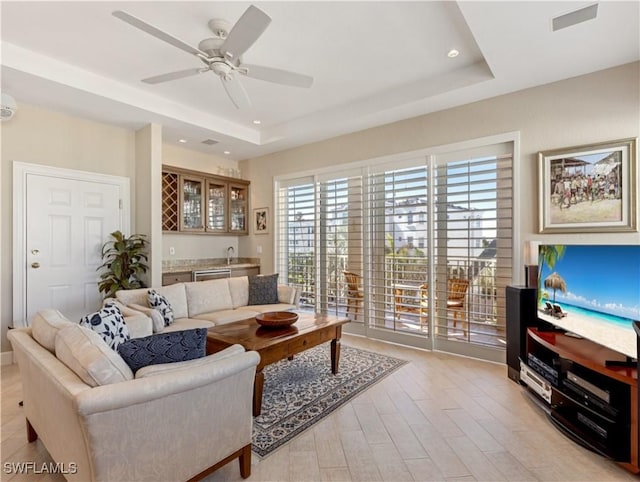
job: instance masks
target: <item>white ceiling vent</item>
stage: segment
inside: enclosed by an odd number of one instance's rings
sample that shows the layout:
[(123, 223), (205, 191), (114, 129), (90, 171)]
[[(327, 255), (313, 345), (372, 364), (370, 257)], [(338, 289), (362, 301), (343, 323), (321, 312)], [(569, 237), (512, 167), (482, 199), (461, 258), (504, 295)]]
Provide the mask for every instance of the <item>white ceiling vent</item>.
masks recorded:
[(218, 143), (218, 141), (211, 139), (207, 139), (203, 141), (202, 140), (202, 144), (208, 145), (210, 146), (214, 145)]
[(17, 109), (17, 105), (15, 99), (7, 94), (3, 93), (1, 94), (0, 117), (0, 121), (7, 121), (11, 119), (14, 115)]
[(598, 5), (597, 3), (559, 16), (552, 18), (552, 30), (555, 31), (565, 28), (590, 20), (595, 19), (597, 15)]

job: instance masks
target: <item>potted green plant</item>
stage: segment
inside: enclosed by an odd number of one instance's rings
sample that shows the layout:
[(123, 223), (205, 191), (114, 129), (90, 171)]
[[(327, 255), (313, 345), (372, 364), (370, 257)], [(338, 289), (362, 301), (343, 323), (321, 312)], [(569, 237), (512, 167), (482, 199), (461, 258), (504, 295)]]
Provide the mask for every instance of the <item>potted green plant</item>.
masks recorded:
[(148, 270), (146, 249), (147, 245), (145, 235), (136, 234), (126, 237), (121, 231), (116, 231), (110, 234), (113, 239), (106, 242), (102, 248), (102, 256), (103, 264), (96, 269), (101, 272), (98, 287), (99, 291), (104, 293), (105, 298), (112, 297), (119, 290), (146, 287), (140, 278)]

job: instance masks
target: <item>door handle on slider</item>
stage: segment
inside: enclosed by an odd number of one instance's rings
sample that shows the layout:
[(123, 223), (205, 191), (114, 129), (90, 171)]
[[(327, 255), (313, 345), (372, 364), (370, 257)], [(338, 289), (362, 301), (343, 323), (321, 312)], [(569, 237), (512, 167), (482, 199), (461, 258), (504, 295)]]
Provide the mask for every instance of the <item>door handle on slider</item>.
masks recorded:
[(40, 267), (40, 263), (36, 262), (35, 262), (31, 264), (31, 267), (35, 269), (36, 269)]

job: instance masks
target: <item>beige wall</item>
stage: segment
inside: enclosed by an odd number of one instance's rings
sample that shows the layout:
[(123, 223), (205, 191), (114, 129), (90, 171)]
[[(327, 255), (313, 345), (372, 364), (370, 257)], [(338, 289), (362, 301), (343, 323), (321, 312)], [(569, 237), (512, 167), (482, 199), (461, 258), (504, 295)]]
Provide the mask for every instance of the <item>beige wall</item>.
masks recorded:
[[(170, 234), (163, 234), (163, 259), (168, 260), (203, 258), (225, 258), (227, 246), (234, 246), (235, 256), (250, 256), (238, 251), (238, 236), (202, 235)], [(221, 157), (194, 151), (174, 145), (163, 144), (163, 164), (216, 174), (218, 171), (218, 167), (238, 169), (238, 162)], [(175, 255), (169, 254), (172, 246), (175, 250)]]
[[(640, 233), (628, 233), (612, 235), (602, 234), (541, 235), (537, 233), (537, 151), (640, 136), (640, 63), (636, 62), (607, 70), (514, 93), (339, 137), (262, 157), (241, 162), (242, 171), (252, 180), (251, 201), (253, 206), (269, 206), (273, 214), (273, 176), (309, 171), (333, 165), (342, 166), (346, 163), (447, 144), (514, 131), (520, 131), (520, 158), (514, 161), (519, 163), (521, 183), (514, 190), (520, 201), (520, 239), (546, 242), (587, 243), (640, 243)], [(263, 246), (262, 272), (271, 272), (274, 267), (273, 233), (268, 236), (252, 236), (240, 240), (241, 252), (255, 253), (257, 245)], [(523, 248), (516, 246), (516, 252)]]
[[(1, 124), (1, 217), (3, 226), (1, 243), (2, 247), (1, 274), (2, 281), (1, 304), (1, 348), (3, 352), (10, 349), (6, 337), (7, 327), (12, 324), (12, 255), (13, 251), (12, 240), (13, 235), (12, 226), (12, 162), (17, 161), (73, 169), (134, 178), (135, 154), (135, 136), (133, 131), (57, 113), (20, 103), (19, 108), (12, 120)], [(131, 192), (131, 204), (135, 206), (135, 192)], [(136, 221), (132, 215), (132, 227)]]

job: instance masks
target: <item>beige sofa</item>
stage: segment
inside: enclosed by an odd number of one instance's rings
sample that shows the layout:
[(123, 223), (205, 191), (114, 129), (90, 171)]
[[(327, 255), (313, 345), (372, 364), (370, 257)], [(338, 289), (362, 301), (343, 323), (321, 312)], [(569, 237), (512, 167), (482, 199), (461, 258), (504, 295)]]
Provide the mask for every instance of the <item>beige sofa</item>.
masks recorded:
[(44, 310), (37, 314), (29, 328), (10, 330), (8, 334), (21, 374), (28, 440), (32, 442), (39, 438), (55, 462), (68, 473), (64, 474), (68, 480), (89, 481), (180, 481), (203, 476), (235, 458), (239, 457), (241, 476), (250, 476), (253, 382), (259, 355), (236, 345), (216, 354), (189, 361), (144, 367), (133, 374), (122, 358), (104, 342), (97, 333), (69, 321), (55, 310)]
[(131, 310), (146, 314), (150, 320), (136, 319), (126, 319), (127, 326), (141, 337), (154, 333), (214, 326), (250, 318), (264, 312), (293, 310), (298, 306), (300, 295), (298, 288), (278, 284), (277, 290), (279, 303), (262, 305), (249, 305), (249, 282), (247, 276), (204, 281), (180, 283), (153, 289), (168, 299), (176, 319), (171, 325), (165, 326), (159, 311), (149, 308), (147, 300), (148, 288), (117, 291), (116, 300)]

